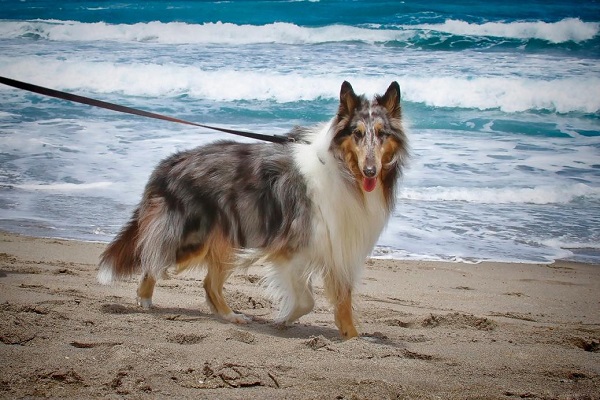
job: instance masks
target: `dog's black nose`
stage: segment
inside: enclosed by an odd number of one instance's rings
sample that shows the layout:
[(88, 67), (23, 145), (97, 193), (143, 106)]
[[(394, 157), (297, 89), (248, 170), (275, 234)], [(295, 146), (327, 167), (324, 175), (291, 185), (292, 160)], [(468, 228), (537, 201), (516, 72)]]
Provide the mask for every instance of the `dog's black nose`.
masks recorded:
[(372, 166), (368, 166), (370, 167), (364, 167), (363, 170), (365, 177), (371, 178), (375, 176), (377, 172), (377, 171), (376, 167)]

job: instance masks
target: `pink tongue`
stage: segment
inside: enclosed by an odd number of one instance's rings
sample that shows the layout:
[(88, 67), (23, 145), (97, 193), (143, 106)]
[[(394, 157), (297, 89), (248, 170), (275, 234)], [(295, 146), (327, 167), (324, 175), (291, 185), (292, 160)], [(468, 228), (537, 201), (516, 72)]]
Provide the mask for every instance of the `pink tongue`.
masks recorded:
[(363, 177), (363, 188), (366, 192), (370, 192), (374, 190), (377, 184), (377, 178), (367, 178)]

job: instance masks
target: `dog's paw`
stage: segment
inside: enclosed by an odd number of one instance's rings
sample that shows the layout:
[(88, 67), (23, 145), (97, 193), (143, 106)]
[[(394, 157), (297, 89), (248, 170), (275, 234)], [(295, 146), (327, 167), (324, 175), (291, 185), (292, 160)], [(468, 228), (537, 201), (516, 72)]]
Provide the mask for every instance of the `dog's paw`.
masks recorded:
[(251, 322), (253, 320), (249, 317), (241, 313), (230, 312), (232, 313), (226, 314), (228, 315), (223, 315), (223, 318), (228, 321), (237, 324), (247, 324)]
[(274, 321), (273, 324), (274, 328), (281, 331), (285, 330), (289, 328), (293, 325), (293, 322), (282, 321), (276, 320), (278, 321)]
[(142, 298), (138, 297), (137, 300), (137, 305), (145, 309), (150, 309), (152, 306), (152, 299), (150, 298)]

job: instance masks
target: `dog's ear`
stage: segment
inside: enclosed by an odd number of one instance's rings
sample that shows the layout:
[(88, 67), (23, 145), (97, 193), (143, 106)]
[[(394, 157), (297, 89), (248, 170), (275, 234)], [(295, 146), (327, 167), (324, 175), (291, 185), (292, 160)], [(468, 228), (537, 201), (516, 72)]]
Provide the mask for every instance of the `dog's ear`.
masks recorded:
[(354, 109), (358, 106), (359, 102), (359, 97), (355, 94), (350, 82), (344, 81), (341, 87), (340, 94), (340, 103), (338, 112), (338, 116), (342, 119), (350, 115)]
[(386, 92), (383, 96), (376, 96), (376, 100), (378, 104), (386, 109), (392, 118), (401, 118), (401, 111), (400, 98), (401, 96), (399, 84), (395, 81), (393, 81), (388, 88)]

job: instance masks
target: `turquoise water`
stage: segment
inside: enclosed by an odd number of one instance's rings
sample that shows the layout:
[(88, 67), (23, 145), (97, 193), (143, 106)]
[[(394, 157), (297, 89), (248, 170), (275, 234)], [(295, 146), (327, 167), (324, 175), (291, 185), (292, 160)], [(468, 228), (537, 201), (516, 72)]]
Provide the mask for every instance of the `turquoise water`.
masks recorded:
[[(398, 258), (468, 261), (493, 260), (529, 262), (547, 262), (561, 258), (600, 263), (600, 4), (592, 2), (476, 2), (308, 1), (51, 2), (41, 1), (0, 1), (0, 75), (199, 122), (267, 133), (284, 133), (296, 124), (309, 125), (329, 119), (335, 111), (341, 81), (350, 80), (357, 92), (379, 93), (393, 80), (400, 82), (406, 125), (411, 139), (412, 159), (398, 196), (398, 208), (373, 254)], [(0, 87), (0, 228), (28, 234), (94, 240), (110, 240), (129, 216), (154, 165), (167, 154), (223, 137), (203, 130), (118, 114)]]

